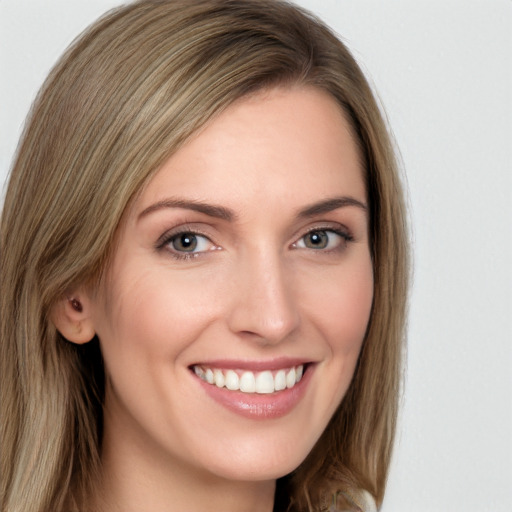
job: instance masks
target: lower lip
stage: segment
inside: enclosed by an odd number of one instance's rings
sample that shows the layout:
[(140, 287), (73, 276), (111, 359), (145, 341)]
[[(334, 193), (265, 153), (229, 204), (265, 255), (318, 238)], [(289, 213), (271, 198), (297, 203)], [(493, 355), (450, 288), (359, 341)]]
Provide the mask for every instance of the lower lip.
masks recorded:
[(193, 375), (208, 395), (214, 400), (229, 410), (248, 418), (258, 420), (273, 419), (282, 417), (291, 412), (298, 404), (304, 395), (313, 372), (313, 364), (308, 364), (304, 371), (303, 377), (293, 388), (287, 389), (269, 394), (245, 393), (238, 391), (231, 391), (225, 388), (220, 388), (204, 381), (194, 374)]

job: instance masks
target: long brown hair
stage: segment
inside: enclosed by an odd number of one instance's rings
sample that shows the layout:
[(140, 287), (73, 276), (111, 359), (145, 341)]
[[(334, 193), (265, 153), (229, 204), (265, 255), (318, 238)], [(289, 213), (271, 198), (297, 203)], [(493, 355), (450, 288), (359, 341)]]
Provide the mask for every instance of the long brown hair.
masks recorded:
[(371, 246), (375, 285), (373, 309), (357, 369), (347, 394), (316, 446), (297, 470), (278, 481), (275, 510), (320, 511), (336, 493), (365, 489), (382, 502), (394, 438), (400, 385), (408, 273), (407, 233), (401, 186), (389, 133), (366, 79), (346, 47), (316, 18), (289, 3), (267, 0), (142, 0), (108, 13), (78, 39), (52, 71), (35, 102), (12, 169), (1, 222), (1, 278), (2, 294), (0, 328), (2, 477), (0, 507), (4, 512), (59, 512), (74, 502), (77, 510), (87, 510), (85, 499), (99, 473), (103, 392), (103, 368), (97, 339), (81, 348), (64, 341), (49, 319), (50, 308), (72, 285), (96, 279), (104, 269), (121, 216), (136, 193), (168, 157), (213, 116), (244, 95), (270, 86), (299, 84), (320, 88), (336, 99), (353, 128), (363, 156), (370, 211)]

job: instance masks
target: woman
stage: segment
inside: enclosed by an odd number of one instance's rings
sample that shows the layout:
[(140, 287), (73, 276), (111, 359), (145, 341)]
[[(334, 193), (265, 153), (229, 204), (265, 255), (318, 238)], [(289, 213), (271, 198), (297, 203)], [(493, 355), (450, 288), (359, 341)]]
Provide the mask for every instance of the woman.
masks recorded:
[(115, 10), (93, 25), (68, 51), (50, 75), (34, 105), (11, 175), (2, 218), (2, 511), (119, 510), (370, 510), (382, 501), (395, 431), (407, 279), (407, 251), (402, 196), (389, 136), (367, 82), (343, 44), (319, 21), (286, 2), (241, 0), (145, 1)]

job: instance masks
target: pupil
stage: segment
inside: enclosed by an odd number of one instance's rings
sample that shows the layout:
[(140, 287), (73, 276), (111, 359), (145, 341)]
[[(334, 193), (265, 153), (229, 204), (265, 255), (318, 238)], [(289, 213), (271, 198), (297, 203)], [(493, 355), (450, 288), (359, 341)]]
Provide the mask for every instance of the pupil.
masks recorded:
[(197, 244), (197, 240), (195, 235), (189, 234), (184, 234), (179, 236), (175, 243), (175, 249), (183, 251), (188, 251), (188, 252), (192, 251), (196, 248)]
[(317, 231), (319, 232), (310, 233), (308, 237), (309, 245), (310, 247), (317, 248), (323, 248), (327, 246), (328, 239), (327, 235), (325, 231)]

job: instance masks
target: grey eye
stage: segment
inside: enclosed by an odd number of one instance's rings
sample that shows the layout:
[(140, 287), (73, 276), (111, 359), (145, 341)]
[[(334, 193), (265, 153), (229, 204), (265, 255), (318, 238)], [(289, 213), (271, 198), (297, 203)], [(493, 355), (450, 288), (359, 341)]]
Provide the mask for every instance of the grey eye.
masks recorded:
[[(307, 234), (303, 237), (305, 247), (312, 249), (323, 249), (327, 247), (329, 243), (329, 236), (327, 232), (322, 230), (314, 231)], [(331, 235), (334, 236), (334, 234)]]
[(197, 249), (198, 245), (198, 235), (191, 233), (182, 233), (172, 238), (170, 242), (173, 249), (179, 252), (193, 252)]
[(330, 251), (342, 247), (344, 243), (350, 239), (349, 236), (331, 229), (317, 229), (309, 232), (302, 236), (293, 246), (297, 248), (319, 250), (325, 250)]

